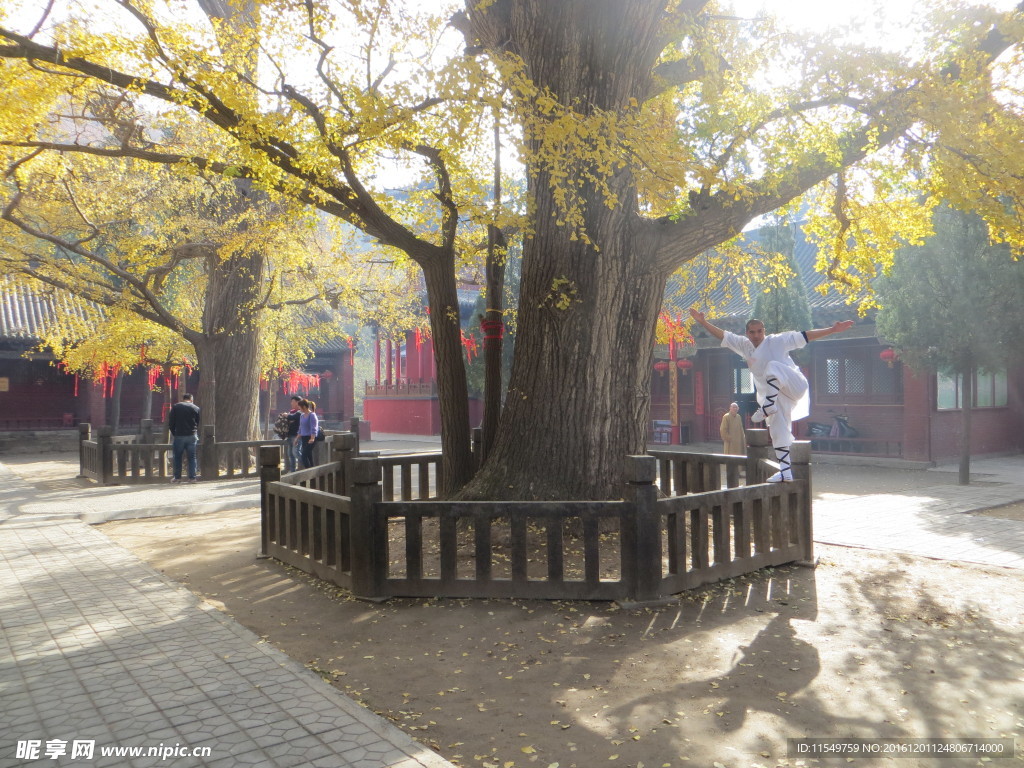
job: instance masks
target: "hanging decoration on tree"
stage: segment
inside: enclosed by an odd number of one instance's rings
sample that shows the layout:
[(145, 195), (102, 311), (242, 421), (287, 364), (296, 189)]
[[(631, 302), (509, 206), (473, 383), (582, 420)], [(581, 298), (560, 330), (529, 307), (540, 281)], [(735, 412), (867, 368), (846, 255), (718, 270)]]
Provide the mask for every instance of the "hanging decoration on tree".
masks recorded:
[(478, 343), (476, 337), (472, 333), (468, 334), (460, 328), (461, 342), (466, 351), (467, 361), (472, 361), (472, 358), (478, 354)]
[(159, 367), (154, 366), (147, 369), (147, 385), (151, 391), (160, 391), (160, 384), (161, 372)]
[(312, 389), (319, 389), (321, 376), (317, 374), (308, 374), (292, 369), (283, 378), (283, 392), (288, 395), (308, 393)]
[(895, 362), (898, 358), (896, 351), (891, 348), (887, 348), (882, 350), (879, 354), (879, 356), (882, 361), (886, 362), (889, 368), (893, 368)]
[(102, 387), (102, 398), (109, 398), (113, 396), (115, 389), (116, 380), (121, 368), (120, 363), (109, 364), (104, 362), (99, 365), (97, 374), (93, 379), (94, 386)]

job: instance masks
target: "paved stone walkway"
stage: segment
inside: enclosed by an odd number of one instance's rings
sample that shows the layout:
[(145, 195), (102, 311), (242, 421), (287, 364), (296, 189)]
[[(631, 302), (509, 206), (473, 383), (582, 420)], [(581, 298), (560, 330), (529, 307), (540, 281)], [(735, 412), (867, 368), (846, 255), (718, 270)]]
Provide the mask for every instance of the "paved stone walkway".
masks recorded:
[[(33, 499), (34, 490), (0, 465), (0, 500), (5, 518), (0, 530), (0, 766), (49, 765), (168, 767), (305, 766), (376, 768), (440, 768), (451, 765), (388, 722), (366, 710), (223, 614), (199, 601), (189, 590), (168, 580), (93, 528), (73, 518), (86, 509), (71, 494), (60, 511)], [(176, 497), (178, 486), (144, 489), (149, 501), (186, 502), (198, 484)], [(101, 755), (102, 749), (135, 747), (163, 749), (153, 756)], [(76, 740), (93, 749), (93, 758), (72, 758)], [(208, 756), (191, 757), (193, 749), (209, 750)]]
[(860, 467), (857, 471), (865, 476), (860, 490), (822, 491), (820, 483), (815, 483), (814, 536), (816, 542), (901, 552), (935, 558), (1009, 567), (1024, 568), (1024, 521), (999, 518), (967, 513), (1024, 501), (1024, 454), (1010, 457), (972, 460), (972, 484), (965, 486), (956, 485), (956, 467), (948, 466), (902, 474), (916, 477), (914, 483), (903, 488), (889, 486), (872, 492), (879, 485), (872, 481), (872, 470)]
[[(309, 766), (375, 768), (438, 768), (451, 765), (384, 720), (367, 711), (221, 613), (203, 603), (83, 522), (148, 515), (258, 506), (256, 481), (226, 481), (190, 485), (99, 488), (70, 480), (30, 485), (0, 464), (0, 767), (29, 765), (138, 766)], [(817, 542), (904, 552), (937, 558), (1024, 568), (1024, 522), (965, 513), (1024, 500), (1024, 456), (974, 461), (971, 486), (956, 486), (949, 467), (904, 473), (860, 467), (837, 471), (830, 482), (823, 468), (815, 485), (815, 538)], [(102, 749), (136, 748), (165, 750), (153, 756), (101, 755)], [(94, 748), (93, 757), (72, 758), (76, 740)], [(208, 757), (187, 756), (180, 750), (209, 749)], [(398, 436), (379, 448), (404, 448)], [(37, 759), (25, 754), (37, 747)]]

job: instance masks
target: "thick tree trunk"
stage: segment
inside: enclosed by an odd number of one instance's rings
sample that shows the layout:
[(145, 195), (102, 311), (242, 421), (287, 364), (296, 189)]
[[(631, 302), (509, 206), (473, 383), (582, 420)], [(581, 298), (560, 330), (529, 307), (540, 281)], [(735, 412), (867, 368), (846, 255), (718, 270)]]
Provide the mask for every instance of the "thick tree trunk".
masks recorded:
[[(536, 231), (524, 246), (516, 354), (497, 439), (481, 471), (460, 496), (465, 498), (592, 499), (621, 497), (625, 455), (644, 452), (655, 325), (668, 274), (655, 258), (654, 244), (642, 236), (634, 180), (627, 167), (604, 178), (618, 202), (610, 209), (607, 196), (581, 173), (586, 233), (594, 246), (575, 238), (572, 230), (557, 223), (562, 216), (544, 167), (533, 167), (530, 176)], [(664, 4), (640, 0), (571, 0), (555, 3), (525, 0), (501, 5), (501, 35), (511, 36), (511, 47), (522, 56), (535, 83), (584, 114), (596, 108), (626, 112), (632, 99), (643, 100), (660, 43), (656, 39)]]
[(258, 354), (258, 333), (250, 332), (221, 336), (212, 339), (206, 338), (194, 343), (200, 375), (196, 404), (202, 409), (202, 424), (215, 426), (218, 441), (259, 439), (259, 421), (258, 398), (259, 387)]
[[(644, 452), (655, 323), (665, 288), (665, 275), (654, 274), (626, 231), (613, 232), (615, 221), (609, 221), (600, 254), (582, 246), (568, 247), (558, 232), (539, 233), (526, 247), (521, 287), (521, 310), (512, 375), (496, 441), (483, 468), (464, 493), (463, 498), (613, 498), (619, 495), (625, 455)], [(551, 284), (563, 276), (571, 280), (570, 306), (563, 310), (554, 306)], [(538, 260), (534, 249), (548, 255)]]
[(448, 496), (467, 482), (472, 474), (472, 469), (468, 406), (468, 392), (460, 331), (459, 305), (454, 276), (454, 261), (435, 260), (423, 266), (430, 310), (430, 322), (436, 363), (438, 392), (442, 428), (443, 474), (444, 482), (440, 492)]
[(253, 306), (259, 295), (265, 261), (260, 254), (238, 255), (221, 260), (215, 251), (207, 255), (208, 285), (204, 305), (203, 334), (191, 340), (196, 350), (201, 380), (196, 402), (203, 411), (202, 423), (215, 425), (218, 441), (259, 439), (259, 366), (260, 334), (258, 326), (253, 320)]

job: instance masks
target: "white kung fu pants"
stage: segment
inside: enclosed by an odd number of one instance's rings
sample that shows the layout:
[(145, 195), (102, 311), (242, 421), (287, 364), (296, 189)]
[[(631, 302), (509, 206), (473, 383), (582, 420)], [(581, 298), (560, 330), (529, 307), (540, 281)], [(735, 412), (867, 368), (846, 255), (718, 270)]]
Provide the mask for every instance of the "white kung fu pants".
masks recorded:
[(776, 391), (771, 385), (773, 380), (779, 390), (775, 400), (777, 411), (766, 419), (772, 445), (777, 448), (788, 448), (794, 440), (792, 429), (793, 420), (805, 417), (808, 412), (808, 382), (802, 373), (797, 369), (776, 361), (772, 361), (767, 364), (765, 371), (765, 378), (769, 383), (768, 390), (759, 401), (763, 403), (765, 398)]

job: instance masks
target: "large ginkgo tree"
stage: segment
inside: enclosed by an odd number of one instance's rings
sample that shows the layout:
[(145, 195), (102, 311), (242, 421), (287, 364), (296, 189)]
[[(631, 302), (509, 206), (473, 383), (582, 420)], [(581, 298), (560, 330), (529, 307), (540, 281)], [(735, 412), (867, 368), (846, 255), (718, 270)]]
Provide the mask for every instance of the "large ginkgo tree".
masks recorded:
[[(609, 498), (621, 493), (623, 455), (644, 451), (655, 326), (667, 278), (708, 249), (731, 240), (749, 221), (805, 194), (821, 214), (810, 228), (821, 243), (821, 268), (851, 297), (859, 294), (905, 236), (916, 240), (928, 231), (928, 197), (968, 197), (1000, 236), (1020, 247), (1022, 114), (1019, 78), (1024, 8), (953, 7), (920, 13), (918, 37), (906, 52), (792, 34), (767, 18), (743, 18), (723, 0), (470, 0), (437, 13), (395, 0), (282, 0), (229, 4), (204, 0), (205, 17), (156, 0), (107, 0), (122, 15), (115, 21), (66, 24), (49, 33), (45, 24), (9, 21), (0, 31), (5, 81), (28, 77), (67, 90), (99, 88), (162, 104), (182, 120), (197, 119), (217, 127), (229, 139), (217, 148), (128, 139), (117, 149), (122, 155), (246, 179), (267, 194), (289, 196), (350, 222), (420, 265), (428, 291), (441, 397), (446, 475), (465, 498)], [(524, 237), (515, 360), (501, 421), (487, 460), (470, 481), (465, 375), (459, 340), (455, 269), (485, 224), (508, 225), (508, 213), (488, 201), (485, 165), (494, 120), (505, 122), (527, 176), (527, 206), (517, 227)], [(0, 124), (7, 146), (23, 150), (91, 151), (80, 142), (40, 138), (16, 113)], [(415, 196), (395, 196), (375, 173), (390, 160), (421, 163), (431, 179)]]

